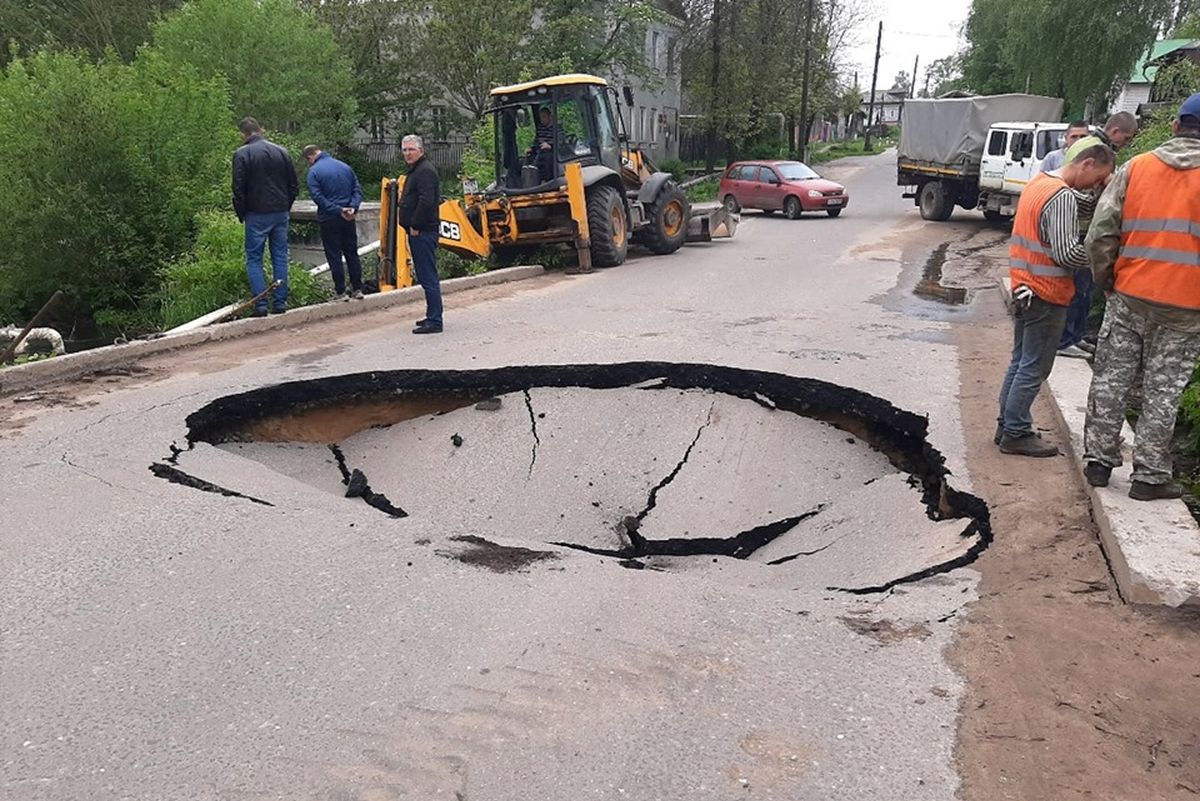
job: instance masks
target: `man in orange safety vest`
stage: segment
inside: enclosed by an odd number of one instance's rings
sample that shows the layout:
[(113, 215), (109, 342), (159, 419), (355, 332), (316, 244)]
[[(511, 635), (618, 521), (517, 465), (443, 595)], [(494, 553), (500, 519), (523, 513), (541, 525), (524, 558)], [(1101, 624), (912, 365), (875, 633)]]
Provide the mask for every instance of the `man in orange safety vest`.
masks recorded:
[(1112, 470), (1122, 463), (1120, 436), (1129, 391), (1141, 377), (1143, 401), (1136, 427), (1130, 497), (1141, 501), (1180, 497), (1183, 489), (1173, 481), (1170, 449), (1180, 397), (1200, 358), (1200, 96), (1199, 92), (1185, 100), (1173, 125), (1173, 138), (1151, 152), (1137, 156), (1120, 169), (1100, 199), (1086, 241), (1097, 286), (1107, 293), (1106, 311), (1099, 337), (1085, 425), (1085, 476), (1091, 486), (1107, 486)]

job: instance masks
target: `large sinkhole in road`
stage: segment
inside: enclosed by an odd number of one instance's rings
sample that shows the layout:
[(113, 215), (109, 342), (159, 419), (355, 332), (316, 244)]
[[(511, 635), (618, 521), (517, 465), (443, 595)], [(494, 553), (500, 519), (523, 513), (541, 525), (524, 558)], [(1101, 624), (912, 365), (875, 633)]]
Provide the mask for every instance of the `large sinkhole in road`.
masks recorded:
[(380, 525), (402, 526), (423, 518), (422, 533), (446, 524), (445, 552), (468, 563), (527, 567), (536, 562), (576, 557), (610, 559), (628, 567), (678, 571), (706, 570), (731, 559), (798, 583), (854, 592), (878, 592), (968, 564), (989, 545), (991, 534), (987, 507), (980, 499), (951, 487), (942, 455), (927, 442), (927, 419), (863, 392), (812, 379), (709, 365), (640, 362), (626, 364), (539, 366), (464, 371), (406, 370), (373, 372), (285, 383), (219, 399), (188, 416), (190, 450), (152, 467), (157, 475), (201, 489), (270, 504), (253, 486), (223, 486), (214, 475), (191, 475), (188, 460), (197, 445), (208, 444), (312, 487), (380, 510)]

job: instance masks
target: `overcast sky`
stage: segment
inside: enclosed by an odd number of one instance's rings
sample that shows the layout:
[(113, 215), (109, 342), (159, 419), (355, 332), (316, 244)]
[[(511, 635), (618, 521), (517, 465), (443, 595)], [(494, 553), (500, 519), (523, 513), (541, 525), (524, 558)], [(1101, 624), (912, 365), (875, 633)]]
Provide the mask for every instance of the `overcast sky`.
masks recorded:
[(919, 55), (918, 89), (922, 88), (925, 68), (932, 61), (955, 52), (958, 46), (959, 30), (966, 20), (972, 0), (870, 0), (871, 7), (867, 21), (855, 33), (856, 42), (849, 52), (846, 61), (847, 69), (859, 71), (859, 85), (863, 91), (869, 90), (879, 21), (883, 21), (883, 34), (878, 83), (878, 90), (890, 88), (894, 77), (901, 70), (911, 72), (915, 58)]

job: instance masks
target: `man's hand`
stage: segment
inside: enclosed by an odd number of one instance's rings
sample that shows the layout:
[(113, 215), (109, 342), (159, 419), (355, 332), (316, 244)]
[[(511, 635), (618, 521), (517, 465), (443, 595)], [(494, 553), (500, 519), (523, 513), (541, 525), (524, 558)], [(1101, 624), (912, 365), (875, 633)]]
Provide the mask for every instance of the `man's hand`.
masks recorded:
[(344, 220), (348, 221), (352, 221), (355, 217), (356, 211), (351, 207), (344, 207), (341, 212), (341, 216)]
[(551, 149), (551, 147), (550, 143), (546, 142), (542, 141), (539, 146), (541, 150), (547, 150)]
[(418, 237), (420, 232), (416, 229), (415, 228), (411, 228), (409, 232), (411, 237)]

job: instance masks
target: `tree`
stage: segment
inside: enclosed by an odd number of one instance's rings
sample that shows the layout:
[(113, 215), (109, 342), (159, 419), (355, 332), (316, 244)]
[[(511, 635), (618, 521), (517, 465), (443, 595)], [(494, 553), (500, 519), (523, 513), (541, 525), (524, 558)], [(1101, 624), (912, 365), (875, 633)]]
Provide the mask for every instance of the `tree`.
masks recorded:
[(332, 31), (339, 48), (348, 59), (352, 70), (359, 125), (369, 130), (376, 140), (384, 139), (399, 109), (429, 106), (433, 91), (424, 77), (425, 64), (419, 48), (415, 46), (422, 34), (416, 0), (300, 0), (302, 6), (309, 10)]
[(98, 59), (111, 49), (122, 59), (127, 61), (133, 58), (138, 47), (149, 38), (151, 26), (162, 14), (178, 7), (183, 0), (22, 0), (7, 0), (0, 4), (0, 64), (6, 63), (10, 56), (8, 42), (16, 43), (18, 52), (30, 53), (45, 46), (80, 50)]
[(1200, 12), (1195, 12), (1183, 18), (1175, 29), (1172, 34), (1172, 38), (1200, 38)]
[(908, 92), (912, 87), (912, 79), (906, 70), (901, 70), (896, 75), (893, 81), (892, 88), (906, 92)]
[(1069, 115), (1078, 116), (1088, 109), (1102, 107), (1119, 79), (1126, 75), (1176, 10), (1175, 0), (1093, 0), (1082, 15), (1078, 7), (1065, 3), (1048, 3), (1043, 0), (974, 0), (966, 28), (967, 48), (963, 63), (964, 81), (974, 91), (986, 93), (1026, 90), (1065, 98)]
[(956, 54), (932, 61), (925, 70), (926, 84), (920, 93), (920, 97), (938, 97), (947, 92), (960, 88), (963, 81), (961, 74), (961, 55)]
[(646, 59), (646, 36), (648, 28), (652, 23), (668, 21), (669, 17), (660, 4), (651, 0), (610, 0), (603, 2), (588, 0), (538, 0), (537, 7), (541, 21), (529, 43), (529, 51), (537, 72), (582, 72), (617, 78), (636, 78), (645, 85), (654, 85), (660, 78), (660, 68)]
[(153, 46), (169, 63), (192, 66), (204, 77), (223, 76), (228, 79), (234, 117), (253, 116), (269, 128), (326, 141), (335, 141), (349, 136), (358, 118), (353, 93), (354, 82), (349, 63), (336, 44), (331, 31), (291, 0), (194, 0), (161, 21), (154, 29)]
[(55, 312), (58, 322), (88, 330), (94, 322), (102, 331), (135, 333), (154, 327), (143, 301), (157, 286), (157, 270), (190, 248), (198, 212), (228, 204), (228, 162), (236, 134), (231, 126), (227, 87), (223, 78), (204, 79), (191, 67), (169, 63), (154, 52), (143, 52), (131, 66), (113, 58), (97, 64), (79, 54), (44, 52), (14, 60), (0, 76), (0, 141), (5, 142), (5, 157), (0, 163), (0, 297), (0, 315), (24, 319), (58, 288), (63, 290), (69, 301)]
[(451, 101), (477, 119), (483, 115), (492, 88), (516, 81), (522, 69), (528, 68), (529, 35), (533, 9), (532, 0), (508, 0), (490, 5), (490, 14), (483, 14), (478, 7), (456, 0), (432, 0), (428, 4), (428, 14), (417, 46), (429, 80)]

